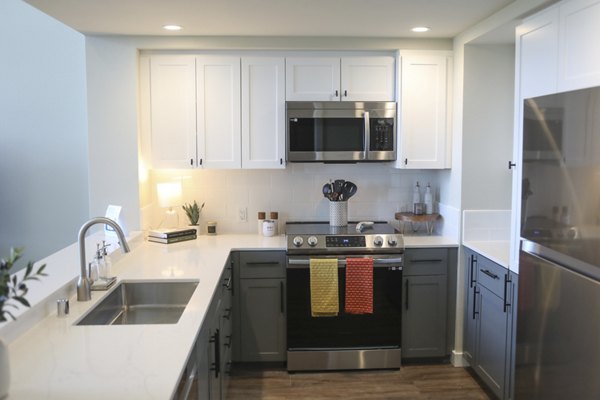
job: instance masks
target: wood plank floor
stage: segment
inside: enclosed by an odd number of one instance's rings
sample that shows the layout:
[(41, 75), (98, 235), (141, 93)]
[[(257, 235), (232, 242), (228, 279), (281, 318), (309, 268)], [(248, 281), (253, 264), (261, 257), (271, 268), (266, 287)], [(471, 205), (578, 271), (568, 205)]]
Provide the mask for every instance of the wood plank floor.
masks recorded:
[(394, 399), (437, 400), (466, 400), (470, 399), (487, 400), (492, 399), (465, 368), (458, 368), (448, 364), (438, 365), (406, 365), (395, 371), (362, 371), (289, 374), (284, 368), (273, 368), (267, 369), (244, 365), (236, 365), (233, 370), (227, 400), (236, 400), (262, 399), (269, 400), (310, 400), (338, 399), (351, 400), (367, 399), (382, 400)]

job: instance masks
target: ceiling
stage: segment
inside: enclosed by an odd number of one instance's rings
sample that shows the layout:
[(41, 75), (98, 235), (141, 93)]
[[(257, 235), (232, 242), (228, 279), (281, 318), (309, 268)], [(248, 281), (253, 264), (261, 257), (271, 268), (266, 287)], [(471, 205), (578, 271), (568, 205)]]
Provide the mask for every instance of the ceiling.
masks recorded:
[[(302, 36), (434, 38), (451, 38), (513, 2), (515, 0), (24, 0), (28, 3), (69, 26), (85, 34), (217, 36)], [(413, 33), (409, 29), (418, 25), (430, 26), (431, 31), (420, 34)], [(183, 30), (176, 32), (168, 32), (161, 28), (167, 24), (177, 24), (183, 26)]]

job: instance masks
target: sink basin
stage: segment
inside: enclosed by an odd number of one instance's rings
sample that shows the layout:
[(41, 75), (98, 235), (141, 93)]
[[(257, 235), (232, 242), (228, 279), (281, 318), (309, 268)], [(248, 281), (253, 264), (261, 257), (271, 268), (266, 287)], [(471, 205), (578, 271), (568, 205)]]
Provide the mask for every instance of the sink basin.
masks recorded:
[(121, 325), (144, 324), (173, 324), (177, 323), (195, 290), (198, 284), (198, 280), (190, 281), (122, 281), (111, 292), (76, 323), (76, 325)]

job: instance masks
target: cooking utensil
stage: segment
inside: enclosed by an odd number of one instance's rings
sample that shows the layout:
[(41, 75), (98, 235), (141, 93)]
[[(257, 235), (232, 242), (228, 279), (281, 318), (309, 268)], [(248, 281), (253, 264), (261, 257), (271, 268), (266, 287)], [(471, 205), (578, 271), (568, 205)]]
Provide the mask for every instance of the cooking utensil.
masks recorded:
[(341, 192), (341, 200), (346, 201), (354, 195), (357, 191), (357, 187), (354, 183), (349, 181), (345, 181), (342, 187)]
[(322, 189), (322, 190), (324, 197), (332, 201), (332, 197), (333, 191), (332, 185), (329, 183), (325, 183)]

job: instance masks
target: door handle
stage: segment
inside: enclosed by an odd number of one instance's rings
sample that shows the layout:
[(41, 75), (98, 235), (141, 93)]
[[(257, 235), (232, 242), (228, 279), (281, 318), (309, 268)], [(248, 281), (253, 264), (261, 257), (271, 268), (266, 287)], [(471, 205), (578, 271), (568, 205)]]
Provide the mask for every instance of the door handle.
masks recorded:
[(473, 310), (472, 319), (476, 319), (476, 315), (480, 313), (477, 311), (476, 310), (477, 296), (479, 293), (477, 289), (477, 287), (475, 287), (473, 293), (474, 293), (473, 298)]
[(283, 281), (280, 281), (280, 311), (282, 315), (285, 311), (285, 302), (284, 289), (284, 285)]
[(367, 159), (367, 152), (369, 151), (370, 135), (370, 115), (368, 111), (365, 111), (363, 115), (364, 123), (364, 133), (365, 133), (363, 137), (364, 151), (364, 159)]
[(474, 278), (474, 265), (475, 265), (477, 261), (476, 257), (472, 254), (470, 258), (471, 258), (470, 267), (470, 287), (473, 288), (473, 286), (476, 281)]
[(214, 347), (215, 360), (213, 364), (214, 366), (210, 368), (215, 374), (215, 378), (219, 378), (220, 368), (220, 346), (219, 333), (219, 329), (216, 329), (215, 333), (212, 336), (209, 341), (209, 343), (212, 343)]
[(504, 285), (504, 296), (503, 303), (504, 301), (503, 307), (504, 313), (506, 313), (509, 306), (510, 308), (511, 304), (508, 302), (507, 301), (508, 287), (511, 282), (512, 284), (512, 281), (509, 276), (509, 274), (505, 274)]
[(481, 272), (494, 279), (499, 279), (499, 276), (493, 273), (487, 269), (483, 270), (481, 270)]
[(409, 279), (406, 279), (405, 284), (405, 309), (408, 310), (409, 308)]

